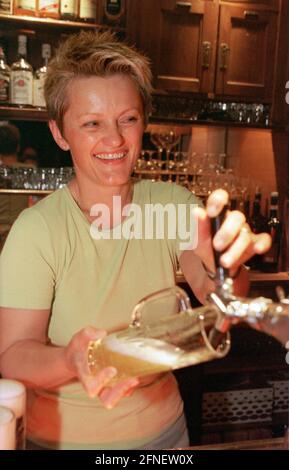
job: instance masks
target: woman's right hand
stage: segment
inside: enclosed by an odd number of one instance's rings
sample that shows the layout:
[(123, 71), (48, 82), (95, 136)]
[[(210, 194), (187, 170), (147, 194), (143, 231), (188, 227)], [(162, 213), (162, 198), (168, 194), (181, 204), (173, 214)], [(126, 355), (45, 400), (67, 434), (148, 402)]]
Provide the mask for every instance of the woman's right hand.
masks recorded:
[(66, 367), (71, 370), (80, 381), (88, 395), (92, 398), (98, 396), (105, 407), (109, 409), (114, 407), (118, 403), (122, 397), (130, 395), (134, 389), (139, 383), (138, 379), (134, 377), (118, 381), (114, 386), (108, 386), (109, 382), (117, 375), (117, 370), (113, 367), (109, 367), (102, 369), (95, 375), (91, 375), (88, 368), (87, 357), (87, 350), (90, 341), (101, 339), (107, 335), (106, 330), (97, 329), (91, 326), (83, 329), (74, 335), (64, 350)]

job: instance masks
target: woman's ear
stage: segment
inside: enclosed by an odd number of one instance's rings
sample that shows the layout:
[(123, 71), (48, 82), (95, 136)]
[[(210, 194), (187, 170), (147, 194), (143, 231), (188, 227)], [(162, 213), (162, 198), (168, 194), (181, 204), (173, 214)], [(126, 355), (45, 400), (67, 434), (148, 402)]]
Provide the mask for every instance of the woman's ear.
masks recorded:
[(62, 150), (67, 151), (69, 150), (69, 146), (68, 144), (62, 135), (56, 123), (56, 122), (57, 121), (51, 120), (49, 122), (49, 127), (55, 141)]

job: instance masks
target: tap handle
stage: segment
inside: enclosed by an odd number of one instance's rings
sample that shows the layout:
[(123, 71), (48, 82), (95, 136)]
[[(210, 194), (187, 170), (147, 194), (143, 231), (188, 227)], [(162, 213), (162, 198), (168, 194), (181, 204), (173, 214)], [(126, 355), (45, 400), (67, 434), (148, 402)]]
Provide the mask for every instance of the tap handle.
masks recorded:
[[(220, 258), (222, 254), (222, 252), (214, 249), (214, 258), (216, 270), (216, 278), (221, 284), (228, 276), (229, 278), (229, 270), (220, 265)], [(213, 218), (211, 218), (211, 233), (212, 239), (220, 228), (225, 218), (228, 209), (228, 205), (225, 205), (219, 215)]]

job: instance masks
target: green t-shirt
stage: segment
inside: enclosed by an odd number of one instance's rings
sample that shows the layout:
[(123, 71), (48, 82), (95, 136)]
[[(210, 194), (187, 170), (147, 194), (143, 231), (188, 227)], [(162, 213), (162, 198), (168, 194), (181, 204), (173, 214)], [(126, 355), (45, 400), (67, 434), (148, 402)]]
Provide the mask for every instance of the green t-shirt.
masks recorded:
[[(55, 192), (21, 214), (11, 229), (0, 258), (0, 306), (27, 309), (51, 309), (48, 335), (53, 344), (65, 346), (74, 334), (87, 325), (108, 329), (130, 321), (132, 309), (141, 298), (155, 291), (175, 285), (175, 272), (180, 251), (180, 239), (177, 229), (175, 237), (160, 239), (94, 239), (91, 235), (91, 226), (75, 202), (67, 187)], [(172, 374), (167, 374), (149, 386), (137, 389), (131, 397), (123, 399), (117, 407), (109, 411), (105, 410), (97, 399), (88, 398), (78, 382), (66, 384), (53, 391), (38, 390), (29, 398), (28, 419), (28, 434), (39, 442), (49, 442), (49, 445), (64, 448), (76, 447), (107, 448), (132, 448), (149, 441), (173, 423), (180, 414), (182, 406)], [(197, 199), (187, 190), (174, 184), (141, 181), (134, 184), (133, 201), (145, 213), (144, 207), (148, 204), (185, 204), (188, 212), (190, 204), (198, 204)], [(175, 228), (170, 226), (172, 235)]]

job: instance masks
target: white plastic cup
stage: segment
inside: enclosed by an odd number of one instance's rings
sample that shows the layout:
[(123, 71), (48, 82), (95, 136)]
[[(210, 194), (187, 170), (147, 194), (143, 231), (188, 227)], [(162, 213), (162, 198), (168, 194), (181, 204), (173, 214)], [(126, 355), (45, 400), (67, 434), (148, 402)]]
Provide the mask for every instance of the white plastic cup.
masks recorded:
[(22, 383), (14, 380), (4, 379), (0, 379), (0, 406), (6, 407), (10, 409), (14, 414), (16, 419), (16, 449), (21, 450), (25, 449), (25, 433), (26, 423), (25, 418), (26, 396), (26, 389)]
[(15, 450), (16, 446), (16, 419), (14, 413), (10, 409), (6, 407), (0, 406), (0, 450)]

